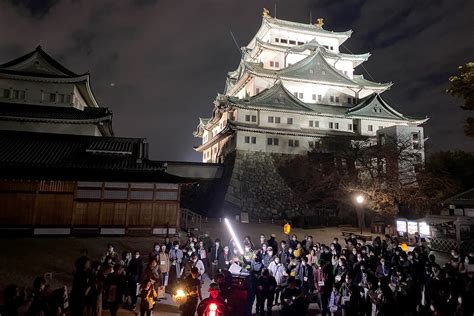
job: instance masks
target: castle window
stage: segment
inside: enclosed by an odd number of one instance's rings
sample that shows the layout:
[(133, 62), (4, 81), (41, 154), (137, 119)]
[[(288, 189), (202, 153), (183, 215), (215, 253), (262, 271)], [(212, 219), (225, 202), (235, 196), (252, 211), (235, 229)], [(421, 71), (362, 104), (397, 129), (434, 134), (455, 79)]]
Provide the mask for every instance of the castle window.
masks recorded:
[(252, 115), (251, 120), (252, 118), (252, 122), (256, 122), (257, 120), (257, 119), (256, 115)]
[(251, 140), (252, 144), (256, 144), (256, 137), (251, 137)]
[(298, 43), (297, 41), (298, 45), (303, 45), (304, 43), (305, 42), (298, 41)]
[(279, 68), (279, 62), (277, 61), (275, 61), (275, 67), (278, 68)]
[(335, 102), (338, 103), (339, 103), (339, 98), (337, 95), (335, 98)]
[(347, 101), (349, 105), (350, 104), (352, 103), (352, 99), (350, 96)]
[(334, 96), (330, 96), (330, 102), (333, 103), (334, 103)]
[(273, 138), (267, 138), (267, 145), (273, 145)]
[(3, 89), (3, 98), (8, 98), (6, 99), (10, 98), (10, 94), (11, 95), (10, 89)]
[(312, 94), (312, 100), (315, 101), (316, 101), (316, 94)]
[(275, 117), (275, 122), (276, 124), (280, 124), (281, 122), (281, 118), (279, 117)]
[(274, 61), (270, 61), (270, 67), (274, 67)]
[(273, 116), (269, 116), (268, 119), (268, 123), (273, 123), (274, 121), (274, 117)]
[(371, 132), (373, 131), (373, 125), (368, 125), (368, 131)]
[(335, 123), (334, 124), (335, 129), (339, 129), (339, 123), (337, 122)]
[(280, 39), (280, 43), (282, 43), (287, 44), (288, 42), (288, 40), (286, 39)]
[(279, 38), (275, 38), (274, 41), (278, 43), (280, 41)]
[(56, 102), (56, 94), (54, 93), (50, 93), (49, 96), (49, 102)]
[(293, 93), (295, 97), (298, 97), (298, 92), (295, 92)]
[(295, 140), (294, 143), (294, 147), (299, 147), (299, 140)]
[(250, 122), (250, 115), (245, 115), (245, 120), (246, 122)]
[(318, 101), (322, 101), (322, 95), (320, 94), (318, 94)]
[(311, 121), (310, 119), (309, 123), (309, 127), (313, 127), (314, 125), (314, 121)]
[(417, 133), (412, 133), (412, 140), (414, 141), (418, 141), (419, 139), (419, 134)]
[(244, 138), (245, 143), (250, 143), (250, 137), (249, 136), (245, 136), (245, 140)]
[(303, 93), (298, 93), (298, 97), (301, 99), (303, 99)]
[(287, 118), (287, 124), (291, 124), (289, 125), (293, 124), (293, 118)]
[(334, 128), (334, 123), (333, 122), (329, 122), (329, 127), (330, 129)]
[(278, 138), (274, 138), (273, 140), (273, 144), (276, 146), (280, 145), (279, 144), (279, 139)]
[(290, 40), (289, 43), (291, 45), (296, 45), (296, 41), (294, 40)]
[(58, 102), (60, 103), (64, 103), (65, 101), (65, 95), (63, 94), (58, 94)]
[(334, 50), (333, 46), (330, 46), (329, 48), (330, 50)]
[(416, 150), (420, 149), (420, 144), (418, 143), (413, 143), (413, 149)]
[(352, 124), (348, 124), (348, 130), (353, 130), (353, 125)]

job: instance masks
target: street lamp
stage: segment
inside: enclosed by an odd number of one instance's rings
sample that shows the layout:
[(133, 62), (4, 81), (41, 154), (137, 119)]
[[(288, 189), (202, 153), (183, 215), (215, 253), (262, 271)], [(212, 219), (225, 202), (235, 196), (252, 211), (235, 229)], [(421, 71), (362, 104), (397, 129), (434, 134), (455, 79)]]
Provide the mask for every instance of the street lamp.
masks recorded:
[(361, 236), (363, 232), (363, 209), (362, 210), (363, 205), (365, 202), (365, 198), (363, 194), (358, 194), (355, 196), (356, 208), (356, 209), (359, 221), (360, 231)]

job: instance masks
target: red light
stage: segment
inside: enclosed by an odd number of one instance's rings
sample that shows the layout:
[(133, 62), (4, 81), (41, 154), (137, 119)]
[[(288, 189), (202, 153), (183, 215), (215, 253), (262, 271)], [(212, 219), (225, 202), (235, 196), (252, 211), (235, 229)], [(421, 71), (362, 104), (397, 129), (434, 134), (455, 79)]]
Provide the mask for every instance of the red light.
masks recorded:
[(209, 316), (216, 316), (217, 306), (217, 304), (213, 303), (212, 302), (209, 306)]

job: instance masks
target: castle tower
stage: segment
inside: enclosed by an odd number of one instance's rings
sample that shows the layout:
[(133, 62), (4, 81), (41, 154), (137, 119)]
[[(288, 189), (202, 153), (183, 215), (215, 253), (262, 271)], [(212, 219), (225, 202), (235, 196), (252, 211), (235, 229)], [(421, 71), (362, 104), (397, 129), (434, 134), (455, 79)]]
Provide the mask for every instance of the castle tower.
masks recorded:
[[(372, 138), (377, 142), (377, 135), (385, 128), (396, 126), (400, 129), (409, 128), (411, 133), (423, 134), (421, 125), (427, 118), (410, 118), (397, 111), (381, 98), (381, 94), (391, 87), (393, 83), (378, 83), (365, 79), (363, 75), (355, 74), (355, 69), (370, 57), (370, 53), (360, 54), (341, 53), (341, 45), (350, 38), (352, 31), (335, 32), (324, 29), (322, 18), (314, 24), (297, 23), (274, 18), (264, 11), (261, 27), (247, 45), (241, 48), (242, 56), (238, 68), (228, 73), (223, 94), (219, 94), (215, 100), (210, 118), (201, 118), (194, 135), (203, 141), (194, 149), (202, 154), (202, 162), (223, 163), (230, 157), (237, 159), (233, 165), (239, 169), (255, 163), (246, 159), (257, 159), (268, 165), (268, 156), (305, 154), (320, 143), (324, 137), (345, 137)], [(249, 199), (242, 195), (244, 191), (251, 191), (252, 184), (233, 170), (226, 200), (242, 210), (252, 212), (244, 206)], [(261, 204), (268, 205), (269, 201), (281, 194), (290, 194), (283, 187), (274, 194), (270, 194), (267, 201)], [(280, 214), (283, 207), (270, 206), (272, 214)], [(423, 138), (417, 138), (417, 150), (423, 147)], [(282, 180), (277, 177), (265, 185), (274, 185)], [(254, 166), (256, 170), (265, 169), (267, 178), (270, 171), (263, 167)], [(254, 206), (259, 198), (250, 198)], [(254, 212), (260, 208), (250, 207)]]

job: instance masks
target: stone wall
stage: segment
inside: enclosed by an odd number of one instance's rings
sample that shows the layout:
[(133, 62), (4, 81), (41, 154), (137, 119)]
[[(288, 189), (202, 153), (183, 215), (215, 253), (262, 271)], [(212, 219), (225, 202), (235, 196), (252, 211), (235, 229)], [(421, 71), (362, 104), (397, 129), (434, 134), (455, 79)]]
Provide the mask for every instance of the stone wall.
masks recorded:
[(284, 219), (303, 214), (307, 210), (307, 206), (296, 199), (292, 191), (287, 185), (285, 181), (279, 173), (277, 168), (286, 160), (291, 159), (294, 155), (272, 154), (260, 152), (241, 151), (237, 150), (229, 160), (226, 156), (225, 168), (228, 175), (230, 175), (224, 202), (224, 212), (238, 214), (241, 212), (248, 212), (251, 219), (255, 219), (259, 218), (264, 219)]

